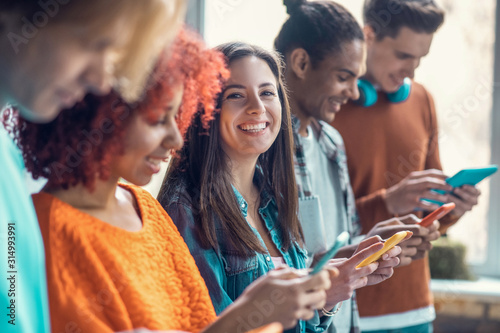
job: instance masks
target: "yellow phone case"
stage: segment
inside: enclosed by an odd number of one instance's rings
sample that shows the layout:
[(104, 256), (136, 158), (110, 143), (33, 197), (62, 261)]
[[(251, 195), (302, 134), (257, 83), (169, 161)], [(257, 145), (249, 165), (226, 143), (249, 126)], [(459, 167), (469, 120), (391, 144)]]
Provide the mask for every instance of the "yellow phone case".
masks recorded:
[(395, 234), (385, 241), (384, 246), (382, 249), (372, 255), (361, 262), (356, 268), (359, 268), (364, 267), (378, 260), (385, 253), (393, 248), (407, 236), (408, 232), (406, 231), (400, 231)]

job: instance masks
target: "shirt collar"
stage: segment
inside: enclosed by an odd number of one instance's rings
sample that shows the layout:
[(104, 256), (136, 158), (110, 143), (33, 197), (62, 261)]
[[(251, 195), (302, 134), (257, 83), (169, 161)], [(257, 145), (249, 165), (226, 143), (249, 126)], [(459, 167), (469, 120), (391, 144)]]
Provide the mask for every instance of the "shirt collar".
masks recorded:
[[(248, 217), (247, 216), (248, 203), (246, 201), (236, 188), (232, 185), (231, 185), (233, 189), (238, 205), (244, 217)], [(261, 193), (260, 199), (260, 209), (265, 209), (273, 198), (269, 191), (267, 189), (265, 185)], [(264, 178), (260, 168), (257, 166), (253, 181), (259, 188), (264, 180)]]

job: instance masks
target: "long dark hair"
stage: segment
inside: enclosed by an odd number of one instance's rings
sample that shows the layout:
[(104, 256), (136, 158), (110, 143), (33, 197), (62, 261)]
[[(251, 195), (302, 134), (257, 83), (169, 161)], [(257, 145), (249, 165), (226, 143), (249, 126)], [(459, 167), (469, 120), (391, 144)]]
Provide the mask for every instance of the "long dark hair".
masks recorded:
[[(242, 256), (249, 256), (255, 251), (265, 253), (264, 248), (242, 215), (233, 191), (228, 158), (222, 148), (219, 127), (220, 112), (216, 112), (215, 117), (209, 124), (208, 128), (203, 127), (203, 120), (200, 112), (187, 132), (185, 145), (172, 161), (157, 199), (165, 208), (180, 182), (185, 182), (194, 207), (193, 212), (200, 243), (206, 248), (219, 248), (215, 228), (215, 218), (221, 221), (225, 240), (229, 241), (236, 253)], [(221, 44), (216, 48), (225, 55), (228, 66), (235, 60), (252, 56), (262, 59), (268, 64), (278, 83), (278, 94), (282, 108), (281, 130), (269, 150), (259, 156), (257, 166), (262, 172), (264, 181), (260, 185), (259, 191), (266, 189), (271, 193), (276, 201), (279, 217), (278, 226), (281, 230), (283, 248), (287, 251), (294, 240), (302, 244), (302, 232), (298, 218), (298, 197), (295, 180), (293, 160), (293, 139), (289, 105), (282, 77), (283, 64), (278, 56), (259, 47), (238, 42)], [(221, 103), (219, 97), (218, 110)]]

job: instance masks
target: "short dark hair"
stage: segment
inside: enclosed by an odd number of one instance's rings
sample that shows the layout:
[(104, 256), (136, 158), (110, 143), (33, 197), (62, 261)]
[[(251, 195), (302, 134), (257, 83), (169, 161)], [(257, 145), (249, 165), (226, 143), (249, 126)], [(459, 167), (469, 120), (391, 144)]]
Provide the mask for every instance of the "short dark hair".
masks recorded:
[(434, 0), (365, 0), (363, 11), (363, 16), (364, 24), (370, 26), (374, 31), (378, 41), (386, 37), (394, 38), (398, 35), (401, 28), (406, 27), (418, 33), (426, 33), (430, 34), (436, 32), (444, 21), (444, 10), (437, 5)]
[(274, 43), (276, 50), (285, 56), (290, 52), (297, 48), (302, 48), (307, 52), (311, 59), (312, 65), (315, 66), (324, 59), (327, 54), (336, 54), (342, 51), (343, 43), (358, 40), (364, 40), (363, 32), (359, 24), (349, 11), (342, 6), (332, 1), (315, 1), (311, 2), (303, 0), (284, 0), (287, 11), (290, 15), (287, 21), (283, 25)]
[[(172, 160), (157, 199), (167, 211), (179, 182), (186, 182), (194, 207), (195, 222), (199, 240), (204, 248), (219, 248), (215, 226), (215, 215), (220, 219), (225, 237), (239, 255), (246, 257), (255, 252), (265, 253), (264, 248), (249, 226), (242, 214), (232, 188), (228, 157), (222, 149), (219, 126), (220, 112), (217, 112), (208, 129), (203, 126), (201, 112), (196, 116), (188, 131), (183, 148)], [(256, 46), (238, 42), (232, 42), (220, 45), (216, 49), (224, 54), (228, 66), (235, 61), (247, 57), (256, 57), (265, 61), (275, 76), (282, 110), (282, 116), (279, 134), (270, 148), (259, 156), (257, 166), (263, 174), (264, 180), (259, 189), (269, 191), (275, 199), (277, 207), (283, 247), (287, 250), (296, 241), (301, 245), (304, 239), (298, 218), (298, 196), (295, 180), (293, 158), (293, 138), (290, 111), (282, 75), (283, 64), (278, 55)]]

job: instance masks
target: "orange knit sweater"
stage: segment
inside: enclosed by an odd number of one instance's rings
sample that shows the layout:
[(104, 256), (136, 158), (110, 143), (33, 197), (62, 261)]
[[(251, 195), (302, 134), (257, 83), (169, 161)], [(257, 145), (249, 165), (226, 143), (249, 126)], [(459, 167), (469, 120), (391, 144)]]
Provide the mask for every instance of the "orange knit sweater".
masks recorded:
[(56, 333), (69, 332), (113, 332), (143, 327), (153, 330), (178, 330), (196, 332), (214, 320), (216, 316), (205, 284), (186, 245), (170, 218), (160, 205), (149, 193), (135, 186), (121, 185), (135, 195), (144, 227), (138, 232), (131, 232), (115, 227), (78, 210), (47, 193), (40, 193), (33, 196), (45, 245), (52, 330)]
[[(379, 94), (377, 103), (371, 107), (363, 107), (350, 103), (343, 107), (332, 124), (342, 135), (346, 149), (350, 177), (363, 230), (367, 232), (378, 222), (392, 217), (386, 208), (383, 196), (386, 188), (393, 186), (407, 176), (410, 172), (434, 168), (441, 169), (438, 142), (438, 128), (433, 99), (423, 86), (414, 82), (409, 99), (401, 103), (390, 103), (384, 94)], [(357, 293), (360, 316), (375, 316), (403, 312), (422, 308), (432, 304), (432, 297), (429, 287), (430, 276), (427, 258), (413, 262), (410, 266), (396, 268), (393, 277), (380, 284), (360, 289)], [(458, 220), (448, 216), (440, 220), (442, 232)]]

